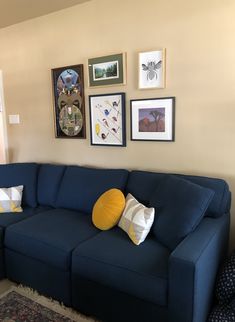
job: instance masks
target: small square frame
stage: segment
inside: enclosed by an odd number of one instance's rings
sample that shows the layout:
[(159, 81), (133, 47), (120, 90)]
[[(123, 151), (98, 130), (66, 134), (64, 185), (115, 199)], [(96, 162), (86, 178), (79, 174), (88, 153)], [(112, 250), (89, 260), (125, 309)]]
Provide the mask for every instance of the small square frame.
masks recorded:
[(131, 105), (131, 140), (135, 141), (174, 141), (175, 137), (174, 128), (175, 130), (175, 97), (165, 97), (161, 98), (141, 99), (134, 99), (130, 101)]

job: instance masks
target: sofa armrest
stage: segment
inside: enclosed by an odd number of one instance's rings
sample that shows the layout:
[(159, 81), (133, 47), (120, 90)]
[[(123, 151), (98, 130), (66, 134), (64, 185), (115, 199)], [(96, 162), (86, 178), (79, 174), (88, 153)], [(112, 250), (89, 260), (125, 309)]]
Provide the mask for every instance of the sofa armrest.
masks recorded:
[(210, 218), (204, 218), (196, 230), (186, 237), (171, 254), (169, 260), (169, 291), (168, 295), (169, 311), (169, 322), (205, 322), (208, 315), (213, 297), (213, 290), (217, 272), (220, 264), (227, 252), (229, 232), (230, 214), (225, 214), (218, 219)]

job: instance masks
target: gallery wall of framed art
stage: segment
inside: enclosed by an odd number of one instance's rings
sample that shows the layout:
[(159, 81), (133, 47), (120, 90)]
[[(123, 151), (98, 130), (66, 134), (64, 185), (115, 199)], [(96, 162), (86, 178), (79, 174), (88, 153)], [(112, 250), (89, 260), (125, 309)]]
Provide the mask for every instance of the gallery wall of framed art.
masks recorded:
[[(140, 98), (131, 98), (128, 105), (126, 101), (126, 92), (121, 92), (105, 93), (103, 89), (110, 87), (125, 86), (127, 83), (127, 52), (119, 52), (95, 57), (87, 59), (87, 69), (81, 64), (56, 68), (52, 69), (53, 94), (54, 98), (55, 134), (57, 138), (86, 138), (86, 132), (84, 80), (84, 70), (87, 70), (88, 86), (90, 90), (96, 90), (96, 93), (89, 95), (90, 144), (93, 146), (99, 146), (126, 147), (126, 108), (129, 107), (130, 119), (130, 141), (156, 141), (173, 142), (175, 139), (175, 97), (162, 97), (148, 98), (144, 97)], [(161, 88), (163, 91), (166, 86), (166, 48), (158, 48), (150, 51), (143, 51), (136, 53), (138, 63), (136, 67), (138, 78), (138, 89), (143, 90), (156, 91)]]

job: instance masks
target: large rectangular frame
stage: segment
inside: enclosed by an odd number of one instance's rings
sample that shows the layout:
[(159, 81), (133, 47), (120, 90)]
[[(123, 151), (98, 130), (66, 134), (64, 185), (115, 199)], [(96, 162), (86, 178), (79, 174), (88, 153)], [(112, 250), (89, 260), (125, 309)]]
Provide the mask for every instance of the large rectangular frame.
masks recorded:
[(85, 108), (85, 104), (83, 64), (69, 66), (56, 68), (51, 70), (52, 77), (52, 81), (54, 101), (54, 112), (55, 134), (56, 138), (77, 138), (86, 139)]
[(99, 87), (104, 86), (119, 85), (126, 84), (126, 53), (118, 53), (115, 54), (88, 59), (88, 77), (89, 87)]
[(174, 141), (175, 137), (175, 124), (175, 97), (164, 97), (162, 98), (138, 99), (136, 100), (134, 99), (130, 101), (131, 105), (131, 140), (135, 140), (140, 141), (140, 140), (149, 141)]
[(89, 95), (90, 117), (90, 139), (91, 145), (112, 146), (126, 146), (126, 132), (125, 109), (125, 93), (114, 93), (110, 94)]

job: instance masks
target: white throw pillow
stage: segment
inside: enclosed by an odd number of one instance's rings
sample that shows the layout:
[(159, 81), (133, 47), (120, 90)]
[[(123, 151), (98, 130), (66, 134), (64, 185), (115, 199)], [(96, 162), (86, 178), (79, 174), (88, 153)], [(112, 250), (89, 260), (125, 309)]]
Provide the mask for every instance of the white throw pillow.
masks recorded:
[(118, 225), (121, 228), (127, 233), (134, 244), (138, 245), (144, 241), (148, 234), (150, 230), (154, 220), (155, 208), (148, 208), (139, 202), (129, 193), (126, 198), (126, 203), (124, 211)]
[(23, 211), (21, 207), (22, 194), (23, 190), (23, 185), (14, 187), (6, 188), (0, 188), (0, 213), (13, 212), (21, 212)]

